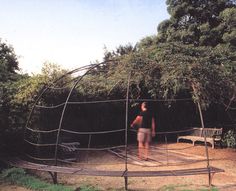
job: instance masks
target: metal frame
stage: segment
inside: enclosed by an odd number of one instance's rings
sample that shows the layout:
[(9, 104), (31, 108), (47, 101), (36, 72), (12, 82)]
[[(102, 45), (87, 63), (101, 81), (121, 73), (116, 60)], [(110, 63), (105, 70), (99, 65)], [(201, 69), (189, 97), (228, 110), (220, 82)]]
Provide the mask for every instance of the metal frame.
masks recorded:
[[(112, 61), (107, 61), (101, 63), (85, 66), (71, 71), (63, 75), (48, 86), (44, 86), (41, 90), (39, 95), (36, 100), (31, 110), (25, 126), (25, 132), (28, 126), (31, 119), (36, 106), (39, 101), (42, 97), (45, 92), (50, 88), (55, 85), (58, 81), (62, 79), (66, 76), (75, 72), (77, 72), (87, 70), (84, 74), (76, 78), (75, 77), (74, 83), (70, 90), (68, 94), (62, 110), (59, 125), (57, 131), (56, 141), (55, 145), (54, 162), (54, 166), (58, 166), (58, 150), (60, 143), (60, 137), (61, 133), (63, 130), (62, 125), (64, 117), (68, 104), (70, 104), (69, 100), (71, 96), (72, 93), (81, 80), (91, 71), (97, 67), (101, 65)], [(131, 99), (129, 99), (131, 72), (130, 72), (128, 76), (127, 81), (126, 98), (121, 101), (125, 101), (126, 106), (125, 107), (125, 154), (126, 158), (125, 163), (125, 171), (123, 172), (123, 176), (125, 180), (125, 188), (127, 191), (128, 187), (128, 177), (131, 172), (128, 172), (127, 152), (128, 134), (128, 128), (129, 126), (128, 121), (128, 117), (129, 103)], [(209, 156), (208, 149), (206, 143), (206, 136), (205, 138), (205, 147), (207, 162), (208, 175), (209, 185), (211, 185), (212, 178), (211, 173), (211, 168), (209, 162)], [(204, 128), (204, 122), (200, 105), (199, 101), (197, 104), (199, 112), (202, 127)], [(57, 183), (57, 172), (51, 172), (53, 171), (49, 172), (53, 179), (53, 183)], [(143, 100), (138, 100), (141, 101), (145, 101), (148, 99), (141, 99)], [(165, 135), (165, 140), (167, 143), (166, 137)], [(25, 137), (25, 133), (24, 134), (24, 139)], [(150, 101), (154, 101), (156, 100), (152, 100)], [(160, 101), (164, 101), (166, 100), (162, 100)]]

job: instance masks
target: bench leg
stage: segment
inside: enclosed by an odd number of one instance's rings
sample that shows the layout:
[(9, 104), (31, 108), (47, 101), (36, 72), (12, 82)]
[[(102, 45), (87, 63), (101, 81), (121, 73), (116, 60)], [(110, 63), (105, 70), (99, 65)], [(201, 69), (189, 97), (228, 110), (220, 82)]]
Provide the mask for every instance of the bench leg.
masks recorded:
[(213, 186), (212, 185), (212, 183), (213, 177), (215, 173), (210, 173), (209, 178), (209, 187)]
[(54, 184), (57, 184), (58, 183), (57, 178), (57, 173), (55, 171), (54, 173), (49, 171), (48, 173), (51, 175), (52, 179)]
[(220, 145), (221, 150), (223, 147), (221, 140), (220, 143), (219, 142)]
[(214, 141), (210, 141), (211, 146), (212, 144), (212, 149), (214, 149)]
[(192, 141), (193, 146), (195, 146), (195, 141)]
[(212, 184), (212, 176), (210, 172), (208, 175), (208, 184), (210, 188)]

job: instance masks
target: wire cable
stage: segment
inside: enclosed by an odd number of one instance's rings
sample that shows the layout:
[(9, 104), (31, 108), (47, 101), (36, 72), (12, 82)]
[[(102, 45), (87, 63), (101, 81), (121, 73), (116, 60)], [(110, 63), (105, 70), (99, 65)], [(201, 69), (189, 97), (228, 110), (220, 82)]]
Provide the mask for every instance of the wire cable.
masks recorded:
[(81, 132), (69, 130), (63, 129), (61, 129), (61, 131), (74, 134), (83, 135), (89, 135), (104, 134), (113, 133), (125, 131), (125, 129), (112, 130), (106, 131), (91, 132)]

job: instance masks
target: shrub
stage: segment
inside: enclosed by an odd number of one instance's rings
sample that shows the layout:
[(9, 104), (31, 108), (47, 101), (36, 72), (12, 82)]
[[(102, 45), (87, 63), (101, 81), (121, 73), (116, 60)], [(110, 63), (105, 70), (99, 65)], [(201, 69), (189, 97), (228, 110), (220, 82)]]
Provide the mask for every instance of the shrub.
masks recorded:
[(236, 148), (236, 134), (234, 130), (230, 130), (228, 131), (224, 134), (222, 142), (224, 146), (232, 148)]

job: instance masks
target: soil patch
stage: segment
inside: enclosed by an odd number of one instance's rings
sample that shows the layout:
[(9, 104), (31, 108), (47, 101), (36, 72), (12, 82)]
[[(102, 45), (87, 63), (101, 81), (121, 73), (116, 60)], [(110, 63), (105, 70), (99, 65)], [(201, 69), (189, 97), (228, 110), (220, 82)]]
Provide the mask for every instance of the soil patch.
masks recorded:
[[(207, 167), (205, 146), (201, 145), (193, 146), (187, 143), (177, 143), (165, 145), (157, 144), (153, 144), (150, 150), (150, 156), (148, 161), (142, 161), (137, 158), (137, 147), (133, 145), (129, 146), (128, 151), (128, 170), (146, 171), (161, 170), (168, 170), (183, 169)], [(128, 178), (128, 186), (129, 190), (160, 190), (167, 186), (174, 187), (180, 190), (185, 188), (192, 189), (208, 188), (208, 174), (204, 175), (179, 176), (157, 177), (146, 177)], [(224, 170), (225, 172), (218, 173), (213, 176), (213, 180), (212, 182), (214, 186), (223, 191), (232, 191), (236, 190), (236, 152), (232, 149), (224, 149), (218, 148), (214, 149), (208, 147), (210, 162), (210, 166), (216, 167)], [(71, 165), (73, 166), (79, 166), (86, 169), (99, 170), (124, 170), (125, 166), (124, 159), (122, 159), (125, 150), (119, 149), (117, 150), (113, 150), (109, 152), (100, 151), (94, 152), (81, 152), (79, 155), (78, 162)], [(71, 185), (79, 188), (82, 185), (92, 185), (97, 187), (102, 190), (124, 190), (124, 178), (120, 177), (101, 177), (83, 176), (63, 174), (59, 174), (58, 179), (60, 183)], [(51, 178), (47, 172), (34, 172), (45, 180), (51, 181)]]

